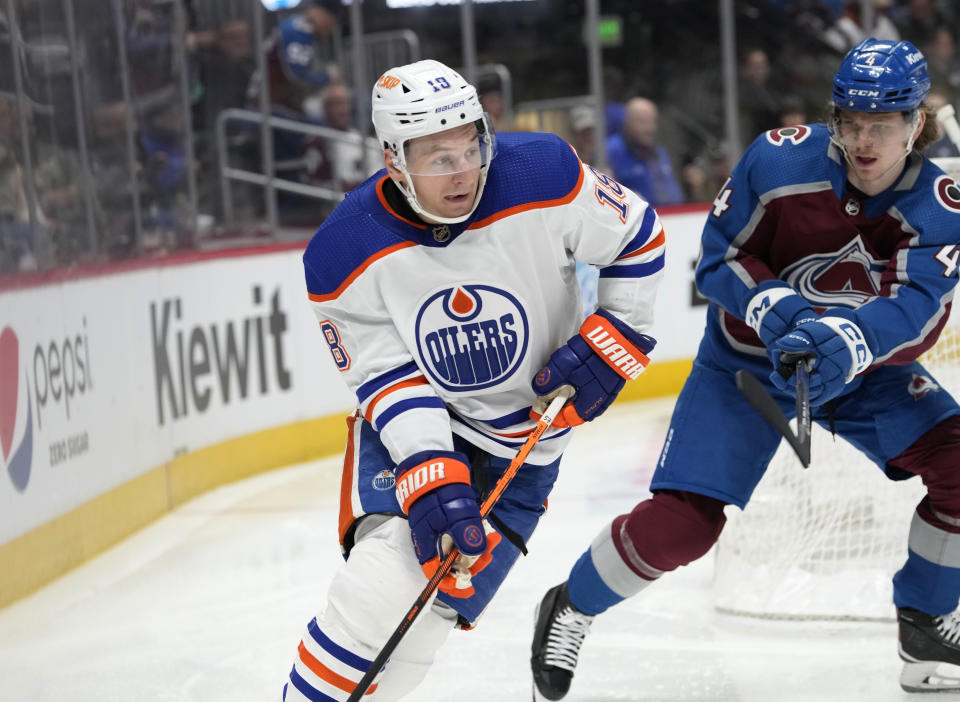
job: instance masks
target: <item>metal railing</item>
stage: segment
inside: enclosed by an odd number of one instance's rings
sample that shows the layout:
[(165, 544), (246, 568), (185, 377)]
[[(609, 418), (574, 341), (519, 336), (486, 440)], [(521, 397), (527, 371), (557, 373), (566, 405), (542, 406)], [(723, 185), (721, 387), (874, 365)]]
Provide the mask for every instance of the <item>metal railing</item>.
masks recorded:
[(265, 197), (270, 197), (272, 189), (308, 196), (331, 202), (340, 202), (350, 185), (344, 181), (343, 174), (334, 167), (329, 187), (304, 183), (276, 176), (275, 171), (279, 165), (289, 165), (272, 161), (272, 170), (261, 163), (261, 171), (253, 171), (229, 165), (229, 147), (227, 135), (227, 122), (233, 121), (256, 125), (266, 125), (269, 130), (282, 130), (319, 137), (331, 144), (339, 144), (354, 148), (361, 155), (369, 175), (382, 167), (382, 161), (378, 161), (381, 152), (375, 139), (356, 133), (346, 132), (322, 126), (271, 115), (265, 117), (259, 112), (235, 108), (222, 111), (218, 116), (216, 127), (216, 144), (221, 156), (219, 174), (220, 188), (225, 222), (230, 223), (235, 221), (233, 199), (229, 183), (233, 180), (265, 187)]

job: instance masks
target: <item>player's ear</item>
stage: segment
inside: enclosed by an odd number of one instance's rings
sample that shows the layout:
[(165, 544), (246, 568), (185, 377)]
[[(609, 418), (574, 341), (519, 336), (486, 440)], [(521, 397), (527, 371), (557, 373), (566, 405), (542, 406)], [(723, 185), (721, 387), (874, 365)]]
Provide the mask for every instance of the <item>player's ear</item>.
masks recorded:
[(913, 140), (916, 141), (919, 137), (922, 132), (927, 118), (927, 114), (925, 110), (918, 108), (919, 118), (918, 124), (915, 131), (913, 135)]
[(401, 173), (395, 164), (395, 154), (393, 150), (386, 147), (383, 151), (383, 155), (384, 163), (389, 175), (395, 178), (402, 177)]

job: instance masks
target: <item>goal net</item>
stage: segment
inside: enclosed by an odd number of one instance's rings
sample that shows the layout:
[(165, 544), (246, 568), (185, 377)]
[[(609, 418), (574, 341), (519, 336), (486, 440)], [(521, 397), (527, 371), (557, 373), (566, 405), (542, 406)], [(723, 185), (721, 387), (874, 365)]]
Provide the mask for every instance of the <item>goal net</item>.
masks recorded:
[[(919, 478), (896, 482), (886, 479), (881, 471), (847, 442), (814, 425), (812, 435), (810, 469), (804, 470), (787, 443), (783, 442), (744, 512), (728, 506), (728, 523), (717, 545), (713, 594), (715, 608), (725, 613), (778, 619), (894, 620), (891, 576), (906, 560), (908, 531), (915, 507), (926, 492)], [(960, 311), (954, 310), (937, 344), (920, 359), (939, 385), (956, 396), (960, 393)], [(960, 159), (940, 165), (957, 178)]]

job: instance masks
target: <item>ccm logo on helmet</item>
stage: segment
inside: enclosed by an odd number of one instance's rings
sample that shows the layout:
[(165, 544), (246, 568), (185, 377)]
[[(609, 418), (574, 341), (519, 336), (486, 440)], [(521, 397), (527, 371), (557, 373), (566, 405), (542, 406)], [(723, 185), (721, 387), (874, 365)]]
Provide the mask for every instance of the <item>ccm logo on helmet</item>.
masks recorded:
[(438, 107), (435, 109), (435, 113), (439, 113), (460, 107), (465, 104), (465, 100), (460, 100), (460, 101), (450, 104)]
[(395, 87), (401, 83), (401, 79), (385, 74), (379, 79), (377, 86), (387, 89), (391, 89)]
[(855, 96), (877, 97), (880, 95), (879, 91), (867, 90), (852, 89), (848, 91), (848, 95)]

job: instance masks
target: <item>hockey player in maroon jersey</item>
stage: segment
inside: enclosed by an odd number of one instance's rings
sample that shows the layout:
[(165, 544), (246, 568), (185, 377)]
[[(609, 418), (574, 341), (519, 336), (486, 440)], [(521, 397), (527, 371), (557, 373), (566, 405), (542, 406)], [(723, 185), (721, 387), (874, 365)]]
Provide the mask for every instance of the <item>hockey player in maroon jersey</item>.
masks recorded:
[[(893, 579), (903, 669), (900, 686), (909, 691), (952, 689), (960, 685), (960, 619), (954, 613), (960, 597), (960, 407), (915, 359), (936, 342), (950, 311), (960, 260), (960, 187), (918, 152), (936, 138), (936, 125), (924, 102), (930, 83), (923, 55), (911, 43), (865, 40), (848, 53), (836, 74), (827, 123), (775, 129), (759, 136), (746, 152), (713, 203), (702, 234), (702, 254), (695, 273), (698, 287), (710, 300), (706, 330), (691, 372), (679, 396), (647, 498), (604, 528), (574, 565), (567, 581), (547, 592), (537, 609), (531, 660), (535, 699), (559, 700), (566, 695), (591, 619), (675, 569), (705, 555), (724, 528), (724, 505), (745, 506), (778, 446), (781, 437), (736, 391), (734, 373), (743, 368), (761, 378), (788, 416), (795, 413), (796, 378), (782, 362), (784, 353), (812, 362), (809, 387), (814, 420), (862, 450), (891, 480), (921, 479), (928, 491), (912, 515), (906, 562)], [(939, 389), (918, 396), (915, 389), (918, 376)]]

